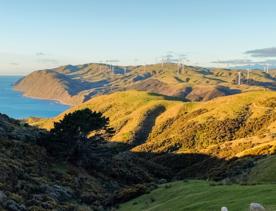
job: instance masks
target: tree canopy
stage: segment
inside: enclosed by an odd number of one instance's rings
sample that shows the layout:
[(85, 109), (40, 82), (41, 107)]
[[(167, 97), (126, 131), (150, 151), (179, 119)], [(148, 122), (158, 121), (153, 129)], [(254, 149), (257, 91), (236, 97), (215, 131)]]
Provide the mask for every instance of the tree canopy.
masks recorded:
[(76, 153), (79, 154), (79, 151), (85, 147), (82, 146), (86, 145), (89, 140), (88, 135), (91, 132), (104, 129), (108, 134), (110, 130), (108, 126), (109, 124), (109, 119), (105, 117), (102, 113), (93, 111), (87, 108), (88, 109), (78, 110), (74, 112), (66, 114), (63, 119), (58, 122), (54, 123), (54, 128), (50, 130), (48, 138), (49, 139), (47, 143), (48, 149), (51, 153), (61, 155), (65, 155), (66, 157), (71, 156)]

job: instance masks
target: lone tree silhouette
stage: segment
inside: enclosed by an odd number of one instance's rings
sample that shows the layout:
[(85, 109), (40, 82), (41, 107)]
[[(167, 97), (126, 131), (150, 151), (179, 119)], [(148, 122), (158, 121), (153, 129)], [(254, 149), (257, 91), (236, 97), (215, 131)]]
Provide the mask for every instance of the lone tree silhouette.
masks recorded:
[(83, 149), (82, 145), (83, 145), (90, 140), (87, 137), (89, 133), (98, 130), (103, 129), (109, 132), (110, 130), (108, 127), (109, 123), (109, 119), (103, 116), (103, 114), (99, 112), (92, 111), (89, 109), (85, 109), (81, 110), (78, 110), (72, 113), (66, 114), (62, 120), (58, 122), (54, 123), (54, 128), (50, 130), (50, 144), (48, 141), (48, 147), (49, 151), (55, 154), (67, 156), (71, 156), (76, 153), (79, 154), (81, 149)]

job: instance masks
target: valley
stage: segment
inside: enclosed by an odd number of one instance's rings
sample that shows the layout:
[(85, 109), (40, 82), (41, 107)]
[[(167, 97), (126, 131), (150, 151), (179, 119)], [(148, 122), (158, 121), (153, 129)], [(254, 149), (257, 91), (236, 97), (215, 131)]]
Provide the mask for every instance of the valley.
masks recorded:
[(276, 1), (269, 0), (263, 1), (221, 1), (217, 0), (205, 1), (164, 0), (160, 1), (97, 0), (72, 1), (68, 0), (26, 1), (1, 1), (0, 12), (1, 33), (0, 39), (0, 211), (276, 211), (276, 72), (275, 15)]
[[(170, 187), (175, 185), (168, 182), (177, 181), (186, 187), (186, 180), (201, 180), (198, 190), (198, 194), (204, 194), (208, 188), (208, 195), (215, 196), (221, 189), (213, 189), (212, 183), (232, 184), (228, 186), (217, 186), (226, 191), (238, 191), (241, 195), (251, 188), (250, 184), (268, 184), (261, 186), (253, 186), (252, 190), (262, 192), (268, 190), (269, 185), (274, 182), (275, 172), (270, 166), (275, 166), (274, 155), (276, 151), (276, 92), (267, 90), (263, 91), (251, 91), (227, 96), (217, 97), (211, 100), (198, 102), (185, 102), (177, 97), (169, 96), (141, 91), (129, 90), (98, 96), (71, 108), (54, 118), (29, 118), (24, 121), (14, 120), (4, 116), (0, 119), (1, 155), (0, 175), (2, 183), (1, 188), (5, 194), (3, 207), (16, 206), (23, 207), (28, 210), (69, 209), (85, 210), (140, 209), (162, 208), (171, 207), (170, 202), (166, 198), (160, 199), (153, 194), (158, 191), (173, 200), (174, 188), (163, 191), (161, 184), (166, 183)], [(93, 133), (88, 134), (89, 141), (83, 143), (82, 152), (70, 160), (59, 159), (48, 152), (47, 145), (51, 138), (50, 130), (55, 126), (55, 122), (62, 121), (67, 115), (86, 109), (97, 111), (109, 118), (109, 126), (113, 130), (112, 134), (107, 134), (103, 131), (98, 131), (102, 138), (98, 139), (98, 135)], [(147, 198), (143, 203), (130, 201), (125, 205), (123, 203), (144, 194), (148, 197), (150, 191), (155, 201), (149, 203)], [(200, 205), (194, 204), (190, 206), (192, 210), (201, 210), (202, 206), (211, 206), (212, 199)], [(188, 192), (181, 190), (177, 194), (189, 194), (190, 189), (197, 187), (197, 183), (191, 182), (187, 183)], [(243, 207), (247, 200), (239, 202), (235, 201), (230, 207)], [(274, 203), (267, 197), (263, 203), (273, 207)], [(226, 203), (228, 199), (227, 194), (216, 206)], [(184, 206), (185, 200), (176, 201), (175, 206)], [(57, 145), (56, 149), (65, 150), (69, 146)], [(18, 180), (21, 185), (21, 192), (18, 188)], [(248, 201), (255, 198), (248, 195)], [(236, 184), (246, 184), (250, 186), (241, 186)]]

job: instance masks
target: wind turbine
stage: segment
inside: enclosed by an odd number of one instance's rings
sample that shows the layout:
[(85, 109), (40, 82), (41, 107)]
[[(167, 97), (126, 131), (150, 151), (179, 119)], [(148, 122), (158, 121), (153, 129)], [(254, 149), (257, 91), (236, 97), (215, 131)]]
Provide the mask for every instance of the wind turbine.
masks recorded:
[(164, 65), (164, 60), (165, 59), (161, 58), (161, 65), (162, 69)]
[(251, 64), (247, 64), (250, 66), (247, 68), (247, 84), (249, 84), (250, 74), (251, 68)]
[(178, 66), (177, 75), (179, 75), (181, 73), (182, 65), (180, 60), (178, 60), (177, 65)]
[(238, 72), (238, 85), (241, 85), (241, 72)]
[(111, 72), (114, 74), (115, 74), (114, 67), (112, 64), (113, 63), (117, 63), (120, 61), (118, 60), (107, 60), (105, 61), (109, 64)]
[(186, 55), (182, 54), (180, 55), (179, 56), (179, 60), (180, 70), (181, 73), (182, 69), (183, 71), (185, 67), (184, 64), (185, 61), (188, 61), (186, 57)]
[(249, 84), (250, 73), (250, 69), (248, 67), (247, 72), (247, 84)]
[(267, 73), (269, 73), (269, 64), (267, 62), (266, 67), (267, 65), (266, 72)]

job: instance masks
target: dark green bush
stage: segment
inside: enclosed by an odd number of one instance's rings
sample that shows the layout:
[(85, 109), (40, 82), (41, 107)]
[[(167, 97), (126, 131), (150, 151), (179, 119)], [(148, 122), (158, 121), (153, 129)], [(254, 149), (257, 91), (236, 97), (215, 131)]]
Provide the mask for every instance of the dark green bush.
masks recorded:
[(87, 143), (92, 140), (87, 137), (90, 132), (105, 129), (103, 130), (109, 131), (108, 125), (109, 123), (109, 119), (103, 116), (102, 113), (98, 112), (91, 111), (90, 109), (84, 109), (82, 110), (78, 110), (72, 113), (66, 114), (62, 120), (58, 122), (54, 123), (54, 128), (50, 132), (48, 136), (46, 142), (44, 139), (44, 144), (45, 144), (49, 152), (55, 155), (61, 156), (62, 158), (66, 157), (68, 158), (82, 150), (87, 148)]

